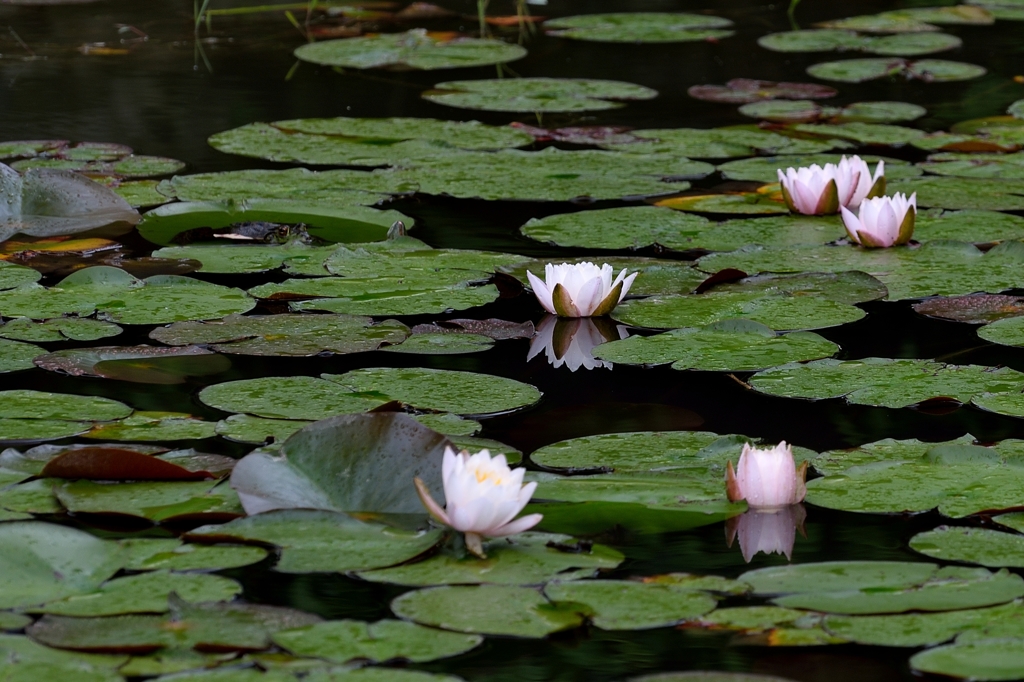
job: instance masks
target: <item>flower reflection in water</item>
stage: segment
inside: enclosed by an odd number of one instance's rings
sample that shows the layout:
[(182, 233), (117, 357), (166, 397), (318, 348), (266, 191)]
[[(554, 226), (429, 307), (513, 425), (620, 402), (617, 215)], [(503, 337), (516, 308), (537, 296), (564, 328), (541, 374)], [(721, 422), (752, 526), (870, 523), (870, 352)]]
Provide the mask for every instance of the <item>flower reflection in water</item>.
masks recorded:
[(763, 510), (752, 509), (739, 516), (729, 519), (726, 523), (726, 534), (727, 544), (730, 548), (738, 535), (740, 548), (745, 562), (749, 563), (758, 552), (769, 554), (775, 553), (783, 555), (790, 560), (797, 530), (805, 538), (804, 525), (806, 513), (802, 503), (790, 506)]
[(611, 368), (613, 363), (595, 358), (592, 354), (594, 348), (607, 342), (628, 338), (627, 328), (623, 325), (616, 325), (608, 318), (563, 318), (548, 314), (538, 325), (536, 333), (531, 340), (527, 361), (531, 360), (543, 351), (549, 363), (556, 368), (566, 365), (573, 373), (582, 367), (588, 370), (596, 368)]

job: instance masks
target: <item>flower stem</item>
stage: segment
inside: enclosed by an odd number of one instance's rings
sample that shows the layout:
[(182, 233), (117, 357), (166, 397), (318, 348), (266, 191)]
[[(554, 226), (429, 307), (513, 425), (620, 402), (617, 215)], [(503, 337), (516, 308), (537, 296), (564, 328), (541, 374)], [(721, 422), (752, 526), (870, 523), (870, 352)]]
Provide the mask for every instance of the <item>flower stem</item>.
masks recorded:
[(792, 30), (800, 30), (800, 28), (796, 21), (795, 16), (795, 11), (801, 0), (791, 0), (787, 12), (787, 16), (789, 19), (791, 26)]

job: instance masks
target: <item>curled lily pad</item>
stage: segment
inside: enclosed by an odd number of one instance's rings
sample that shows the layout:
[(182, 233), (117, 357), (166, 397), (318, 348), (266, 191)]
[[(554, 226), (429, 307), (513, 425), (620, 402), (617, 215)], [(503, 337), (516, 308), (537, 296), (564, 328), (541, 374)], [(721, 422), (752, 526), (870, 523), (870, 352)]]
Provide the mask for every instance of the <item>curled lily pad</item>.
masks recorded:
[(237, 495), (227, 484), (219, 485), (215, 482), (154, 482), (120, 483), (111, 485), (82, 480), (73, 482), (62, 483), (54, 487), (54, 494), (64, 507), (73, 513), (135, 516), (157, 523), (193, 518), (225, 521), (242, 515), (243, 511)]
[(457, 584), (490, 584), (523, 585), (539, 584), (552, 579), (571, 580), (593, 577), (599, 569), (613, 569), (621, 563), (623, 556), (613, 549), (600, 545), (575, 541), (569, 536), (530, 532), (507, 538), (498, 538), (485, 543), (486, 560), (467, 555), (462, 556), (450, 551), (443, 551), (422, 561), (360, 573), (361, 578), (374, 582), (414, 586)]
[(620, 43), (661, 43), (715, 40), (733, 35), (734, 31), (724, 30), (732, 26), (732, 22), (724, 18), (700, 14), (643, 12), (645, 13), (615, 13), (593, 14), (565, 17), (546, 21), (544, 27), (549, 35), (577, 40)]
[(540, 78), (489, 79), (466, 81), (452, 81), (440, 83), (422, 96), (426, 99), (439, 104), (461, 108), (513, 112), (563, 112), (604, 110), (622, 107), (621, 101), (652, 99), (658, 95), (657, 91), (642, 86), (618, 81), (586, 79)]
[(285, 356), (308, 356), (326, 352), (343, 354), (375, 350), (381, 346), (401, 343), (408, 335), (408, 328), (400, 323), (390, 320), (375, 324), (371, 318), (342, 315), (317, 315), (283, 314), (250, 316), (230, 315), (221, 320), (203, 322), (187, 321), (156, 329), (149, 334), (151, 338), (170, 345), (192, 347), (186, 344), (204, 344), (219, 352), (248, 355)]
[(880, 78), (900, 76), (907, 79), (914, 79), (926, 82), (942, 82), (968, 80), (980, 77), (987, 72), (985, 68), (977, 65), (946, 60), (928, 59), (913, 61), (896, 58), (868, 58), (819, 63), (807, 68), (808, 75), (825, 80), (852, 83), (859, 83)]
[[(938, 297), (920, 302), (914, 305), (914, 311), (926, 316), (974, 324), (987, 324), (1024, 315), (1024, 297), (993, 294), (972, 294), (958, 297)], [(982, 338), (998, 343), (1003, 342), (1007, 345), (1019, 345), (1014, 342), (1015, 325), (1008, 322), (994, 331), (986, 330)]]
[(914, 34), (903, 33), (891, 36), (881, 37), (862, 36), (853, 31), (838, 29), (822, 29), (793, 31), (766, 35), (758, 40), (759, 45), (773, 51), (784, 52), (858, 51), (867, 53), (894, 56), (914, 56), (934, 53), (956, 48), (962, 45), (961, 39), (956, 36), (941, 33), (925, 32)]
[(219, 525), (203, 526), (189, 533), (188, 538), (203, 541), (245, 541), (265, 543), (281, 547), (281, 557), (274, 568), (279, 572), (294, 573), (361, 571), (402, 563), (427, 551), (437, 544), (441, 538), (440, 531), (405, 531), (377, 524), (360, 521), (341, 513), (303, 509), (293, 509), (263, 513)]
[(550, 602), (537, 590), (523, 587), (484, 585), (480, 586), (446, 586), (429, 588), (405, 593), (392, 602), (391, 609), (399, 616), (421, 624), (459, 632), (539, 638), (558, 631), (578, 627), (582, 622), (582, 616), (577, 610), (578, 605), (559, 606)]
[(597, 627), (607, 630), (635, 630), (662, 627), (698, 617), (712, 610), (716, 604), (714, 597), (683, 584), (667, 582), (640, 582), (616, 580), (592, 580), (575, 582), (552, 582), (544, 587), (545, 595), (557, 602), (568, 602), (586, 605), (591, 612), (590, 618)]
[(186, 376), (201, 376), (222, 372), (230, 367), (230, 362), (210, 351), (196, 346), (187, 346), (183, 348), (164, 348), (142, 345), (130, 347), (111, 346), (64, 350), (37, 356), (35, 364), (41, 368), (74, 376), (90, 376), (153, 384), (184, 384)]
[(357, 659), (379, 662), (395, 659), (403, 659), (412, 662), (425, 662), (462, 654), (478, 646), (484, 640), (480, 636), (451, 633), (397, 620), (381, 620), (373, 623), (351, 620), (338, 620), (277, 632), (272, 638), (275, 643), (296, 655), (314, 657), (342, 663)]
[(40, 322), (35, 322), (28, 318), (15, 318), (0, 326), (0, 337), (31, 342), (50, 342), (71, 340), (76, 341), (93, 341), (120, 334), (123, 330), (118, 325), (87, 318), (57, 318)]
[(977, 564), (990, 567), (1024, 567), (1024, 536), (982, 528), (953, 527), (941, 526), (937, 529), (917, 534), (910, 541), (911, 548), (933, 559)]
[(525, 56), (527, 52), (525, 48), (498, 40), (459, 37), (449, 33), (431, 34), (424, 29), (414, 29), (405, 33), (376, 35), (311, 43), (295, 49), (295, 56), (304, 61), (330, 66), (362, 69), (371, 68), (394, 67), (429, 70), (492, 65), (516, 60)]
[(211, 575), (192, 575), (158, 571), (118, 578), (104, 583), (94, 592), (71, 596), (32, 609), (33, 612), (85, 617), (90, 616), (105, 616), (132, 613), (161, 613), (169, 610), (168, 597), (173, 592), (183, 599), (199, 602), (229, 601), (241, 592), (241, 585), (232, 579)]
[(655, 205), (668, 207), (676, 210), (715, 214), (781, 215), (789, 213), (780, 193), (760, 191), (752, 192), (728, 192), (690, 195), (661, 200)]
[(687, 92), (690, 96), (701, 100), (739, 104), (776, 99), (811, 100), (828, 98), (837, 95), (838, 91), (833, 88), (819, 84), (805, 83), (778, 82), (739, 78), (731, 80), (724, 85), (703, 85), (691, 86)]

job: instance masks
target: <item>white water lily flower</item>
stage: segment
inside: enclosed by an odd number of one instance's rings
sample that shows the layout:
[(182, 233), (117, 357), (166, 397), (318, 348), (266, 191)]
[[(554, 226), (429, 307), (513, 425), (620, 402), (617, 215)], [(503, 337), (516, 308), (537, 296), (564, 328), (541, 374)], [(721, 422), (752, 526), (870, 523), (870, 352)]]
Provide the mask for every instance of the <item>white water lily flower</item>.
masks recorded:
[(791, 447), (784, 441), (774, 447), (763, 450), (744, 443), (735, 473), (729, 461), (726, 474), (727, 494), (730, 501), (745, 500), (750, 508), (776, 508), (796, 504), (802, 501), (806, 494), (806, 462), (797, 470)]
[(535, 336), (531, 339), (527, 362), (544, 351), (548, 363), (556, 369), (566, 365), (572, 373), (583, 367), (588, 370), (599, 368), (612, 368), (613, 363), (595, 358), (592, 352), (595, 347), (607, 342), (627, 338), (628, 334), (625, 326), (619, 325), (612, 329), (603, 330), (592, 320), (588, 318), (569, 319), (548, 315), (538, 324)]
[(447, 446), (442, 461), (442, 477), (446, 506), (442, 509), (432, 497), (421, 479), (415, 478), (416, 488), (422, 502), (432, 516), (441, 523), (465, 534), (466, 548), (474, 554), (485, 559), (482, 544), (482, 537), (502, 537), (521, 533), (541, 522), (542, 514), (531, 514), (515, 520), (516, 515), (526, 506), (537, 486), (535, 482), (523, 484), (524, 468), (510, 469), (504, 455), (500, 454), (492, 458), (487, 448), (472, 456), (466, 451), (457, 453)]
[(784, 200), (791, 211), (806, 215), (824, 215), (836, 213), (841, 207), (857, 207), (866, 197), (881, 195), (885, 190), (884, 163), (880, 160), (873, 178), (866, 163), (858, 156), (848, 158), (843, 156), (838, 165), (829, 163), (822, 167), (815, 164), (808, 167), (778, 169), (777, 172)]
[(627, 275), (624, 268), (613, 281), (613, 268), (607, 264), (599, 267), (589, 261), (573, 264), (545, 264), (545, 277), (543, 281), (531, 272), (526, 273), (536, 298), (548, 312), (563, 317), (588, 317), (605, 315), (612, 311), (627, 293), (638, 273)]
[(776, 509), (766, 510), (752, 509), (737, 517), (733, 517), (726, 522), (727, 543), (730, 548), (738, 535), (742, 557), (748, 564), (759, 551), (768, 554), (777, 553), (791, 559), (797, 529), (803, 534), (803, 526), (806, 515), (803, 505), (799, 504)]
[(916, 192), (908, 199), (904, 194), (898, 193), (893, 196), (868, 199), (861, 204), (858, 215), (845, 208), (841, 209), (842, 220), (851, 240), (865, 247), (882, 248), (905, 244), (911, 239), (914, 229), (916, 217)]

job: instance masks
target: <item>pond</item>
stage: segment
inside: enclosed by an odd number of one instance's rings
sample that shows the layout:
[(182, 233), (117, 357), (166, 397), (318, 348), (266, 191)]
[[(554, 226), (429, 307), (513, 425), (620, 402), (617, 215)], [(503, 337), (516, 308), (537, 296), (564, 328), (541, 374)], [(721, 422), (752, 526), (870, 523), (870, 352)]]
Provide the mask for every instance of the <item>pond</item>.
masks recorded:
[[(753, 682), (940, 679), (1024, 680), (1024, 138), (1024, 4), (1019, 0), (864, 0), (858, 3), (661, 0), (529, 1), (275, 0), (0, 0), (0, 442), (0, 678), (9, 679), (369, 682), (546, 681)], [(502, 454), (523, 470), (470, 469), (519, 511), (519, 475), (537, 486), (523, 514), (543, 514), (538, 526), (482, 542), (429, 519), (413, 479), (449, 509), (434, 512), (456, 527), (454, 486), (441, 471), (445, 447)], [(739, 455), (786, 442), (807, 473), (806, 498), (789, 473), (786, 503), (761, 510)], [(776, 171), (839, 162), (842, 155), (866, 160), (857, 201), (827, 194), (784, 194)], [(914, 222), (892, 220), (894, 245), (875, 249), (838, 205), (884, 205), (871, 196), (915, 195)], [(543, 280), (545, 265), (588, 261), (637, 276), (590, 298)]]

